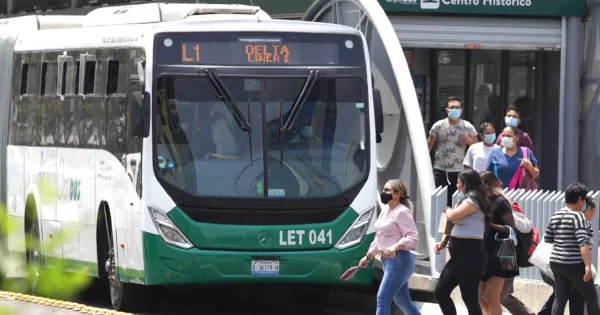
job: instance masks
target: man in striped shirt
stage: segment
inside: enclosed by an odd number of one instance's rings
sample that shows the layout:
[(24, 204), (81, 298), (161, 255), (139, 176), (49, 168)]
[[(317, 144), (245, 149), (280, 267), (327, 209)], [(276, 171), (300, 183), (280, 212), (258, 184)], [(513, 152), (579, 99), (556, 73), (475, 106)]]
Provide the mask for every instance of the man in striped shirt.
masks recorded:
[[(573, 288), (570, 292), (569, 299), (569, 315), (583, 315), (585, 302), (579, 291)], [(588, 236), (592, 241), (594, 233), (592, 226), (592, 221), (597, 209), (595, 202), (591, 197), (586, 197), (586, 204), (587, 208), (583, 211), (587, 221), (587, 232)], [(551, 315), (552, 307), (555, 299), (554, 282), (550, 277), (540, 270), (540, 275), (545, 283), (553, 287), (553, 292), (541, 309), (537, 314), (540, 315)], [(593, 245), (591, 241), (589, 245)]]
[(550, 260), (550, 267), (554, 276), (556, 296), (552, 309), (552, 315), (563, 315), (570, 292), (573, 286), (582, 296), (586, 303), (588, 314), (600, 314), (600, 307), (592, 278), (590, 240), (588, 233), (588, 222), (583, 212), (586, 208), (586, 196), (589, 190), (584, 184), (574, 183), (567, 187), (565, 194), (565, 202), (567, 206), (555, 212), (551, 218), (548, 224), (544, 238), (545, 242), (553, 244)]

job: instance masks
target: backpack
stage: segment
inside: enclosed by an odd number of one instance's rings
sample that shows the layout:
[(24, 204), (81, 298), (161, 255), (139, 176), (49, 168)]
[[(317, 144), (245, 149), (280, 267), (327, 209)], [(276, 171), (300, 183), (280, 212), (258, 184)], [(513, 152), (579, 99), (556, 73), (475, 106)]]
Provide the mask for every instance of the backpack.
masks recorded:
[[(517, 230), (515, 230), (516, 235), (518, 240), (517, 251), (517, 260), (518, 266), (522, 268), (534, 266), (529, 262), (529, 260), (536, 248), (540, 241), (540, 235), (538, 230), (536, 227), (532, 227), (530, 233), (523, 233)], [(524, 215), (524, 212), (516, 202), (513, 202), (511, 205), (512, 210), (519, 213)]]

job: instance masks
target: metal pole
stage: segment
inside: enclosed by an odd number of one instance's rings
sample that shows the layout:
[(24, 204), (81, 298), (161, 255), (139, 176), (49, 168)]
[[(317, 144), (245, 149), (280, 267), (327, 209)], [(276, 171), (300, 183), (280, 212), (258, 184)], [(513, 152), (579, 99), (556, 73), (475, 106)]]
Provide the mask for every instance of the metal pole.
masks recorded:
[(14, 0), (8, 0), (7, 3), (7, 15), (13, 14), (14, 12), (13, 13), (14, 4)]
[(564, 50), (566, 54), (565, 69), (565, 100), (563, 116), (563, 140), (562, 138), (563, 149), (558, 152), (559, 156), (563, 154), (562, 169), (562, 182), (558, 189), (563, 189), (570, 183), (577, 181), (578, 177), (579, 132), (580, 104), (581, 59), (582, 47), (582, 24), (581, 17), (567, 17), (567, 44)]
[(557, 184), (557, 190), (560, 190), (563, 186), (563, 154), (559, 154), (564, 151), (564, 132), (565, 128), (563, 124), (566, 94), (565, 93), (566, 58), (567, 46), (567, 17), (562, 17), (561, 26), (561, 41), (560, 76), (560, 83), (559, 87), (560, 91), (559, 104), (559, 120), (558, 127), (559, 131), (558, 148), (558, 161)]

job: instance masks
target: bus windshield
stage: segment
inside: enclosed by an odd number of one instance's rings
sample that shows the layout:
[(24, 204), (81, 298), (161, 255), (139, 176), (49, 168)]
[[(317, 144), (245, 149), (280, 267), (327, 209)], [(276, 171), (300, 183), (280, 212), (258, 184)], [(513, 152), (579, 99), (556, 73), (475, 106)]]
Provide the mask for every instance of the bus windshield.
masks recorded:
[[(366, 94), (363, 81), (358, 78), (317, 78), (306, 95), (289, 127), (282, 131), (282, 126), (288, 119), (293, 105), (306, 82), (306, 78), (285, 78), (219, 77), (238, 110), (234, 110), (215, 88), (208, 77), (162, 76), (158, 78), (155, 108), (155, 162), (157, 175), (170, 184), (193, 195), (206, 196), (269, 198), (295, 198), (332, 196), (339, 195), (365, 178), (367, 174), (366, 107)], [(249, 124), (250, 129), (240, 125), (235, 113), (242, 115), (241, 119)]]

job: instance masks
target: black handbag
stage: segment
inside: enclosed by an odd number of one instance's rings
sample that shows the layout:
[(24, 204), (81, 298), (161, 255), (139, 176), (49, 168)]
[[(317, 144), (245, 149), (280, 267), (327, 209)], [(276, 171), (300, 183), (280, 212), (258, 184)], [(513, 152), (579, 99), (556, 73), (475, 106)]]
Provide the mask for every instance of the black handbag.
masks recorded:
[(494, 239), (494, 243), (493, 252), (498, 260), (499, 266), (502, 270), (509, 271), (513, 271), (518, 270), (519, 266), (518, 266), (516, 246), (515, 244), (516, 236), (514, 230), (509, 226), (505, 226), (510, 229), (509, 238), (499, 238), (499, 233), (497, 232)]

